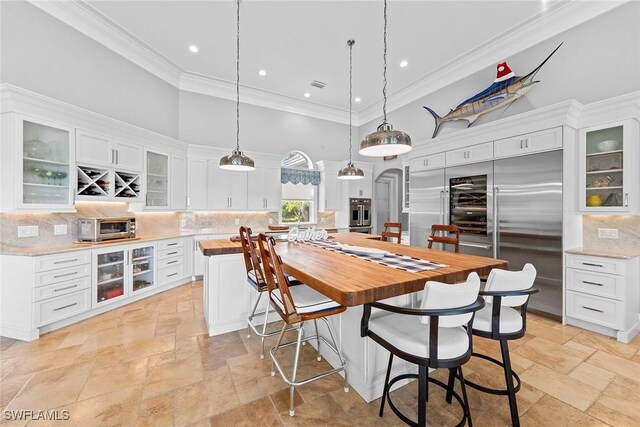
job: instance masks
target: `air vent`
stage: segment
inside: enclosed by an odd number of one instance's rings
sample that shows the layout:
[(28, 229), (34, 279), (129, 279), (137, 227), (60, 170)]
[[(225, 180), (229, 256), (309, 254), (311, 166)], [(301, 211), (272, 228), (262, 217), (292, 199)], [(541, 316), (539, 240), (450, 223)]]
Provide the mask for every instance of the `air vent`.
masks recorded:
[(326, 85), (326, 83), (315, 80), (311, 82), (311, 86), (321, 89), (323, 89)]

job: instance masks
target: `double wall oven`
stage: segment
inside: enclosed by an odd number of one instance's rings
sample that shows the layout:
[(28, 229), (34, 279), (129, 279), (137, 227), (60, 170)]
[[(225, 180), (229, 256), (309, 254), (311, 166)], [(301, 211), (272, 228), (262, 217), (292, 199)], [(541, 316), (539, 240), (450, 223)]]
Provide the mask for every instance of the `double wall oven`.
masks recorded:
[(366, 198), (350, 198), (350, 215), (349, 232), (355, 232), (366, 233), (370, 234), (372, 230), (371, 217), (371, 199)]

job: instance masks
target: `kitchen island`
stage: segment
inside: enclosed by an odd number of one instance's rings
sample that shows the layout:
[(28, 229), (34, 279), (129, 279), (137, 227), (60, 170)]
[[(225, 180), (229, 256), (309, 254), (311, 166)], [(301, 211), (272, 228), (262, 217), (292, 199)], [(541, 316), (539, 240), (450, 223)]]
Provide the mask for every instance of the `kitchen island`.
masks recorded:
[[(370, 340), (360, 337), (361, 304), (387, 299), (389, 303), (400, 305), (414, 305), (415, 292), (423, 289), (427, 280), (455, 283), (465, 280), (468, 274), (474, 271), (481, 275), (486, 275), (494, 268), (507, 268), (507, 263), (501, 260), (440, 251), (379, 241), (376, 236), (357, 233), (331, 234), (332, 239), (338, 242), (381, 249), (397, 254), (446, 265), (440, 268), (417, 272), (406, 271), (329, 250), (310, 244), (300, 243), (278, 242), (276, 248), (283, 261), (283, 270), (306, 284), (349, 308), (344, 313), (328, 318), (338, 336), (342, 352), (349, 362), (347, 369), (350, 384), (368, 402), (381, 396), (388, 356), (388, 352)], [(205, 315), (209, 334), (211, 336), (245, 328), (250, 308), (256, 297), (255, 293), (246, 282), (246, 272), (240, 243), (227, 240), (200, 241), (200, 250), (208, 257), (203, 294)], [(413, 371), (412, 365), (399, 361), (394, 366), (394, 374)], [(337, 357), (329, 352), (320, 351), (334, 367), (338, 362)], [(320, 333), (325, 336), (329, 332), (321, 327)], [(279, 320), (274, 313), (273, 320)]]

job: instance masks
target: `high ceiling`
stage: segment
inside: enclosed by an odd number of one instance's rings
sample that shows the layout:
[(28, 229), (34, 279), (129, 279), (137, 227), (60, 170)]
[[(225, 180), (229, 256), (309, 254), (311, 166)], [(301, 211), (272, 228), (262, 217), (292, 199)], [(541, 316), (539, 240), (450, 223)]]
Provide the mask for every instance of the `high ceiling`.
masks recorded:
[[(348, 110), (348, 39), (354, 38), (354, 97), (360, 97), (362, 102), (354, 104), (354, 111), (360, 111), (380, 100), (382, 96), (382, 1), (290, 1), (242, 0), (241, 5), (241, 84), (305, 101)], [(544, 1), (398, 1), (389, 1), (388, 56), (388, 92), (392, 94), (445, 64), (543, 11)], [(90, 0), (89, 4), (98, 12), (186, 71), (235, 82), (235, 1), (96, 1)], [(322, 90), (309, 86), (314, 79), (328, 84)], [(187, 50), (190, 44), (198, 45), (199, 51), (196, 55)], [(398, 66), (403, 59), (409, 63), (404, 69)], [(268, 73), (263, 77), (257, 73), (262, 69)], [(305, 100), (304, 92), (309, 92), (311, 96)]]

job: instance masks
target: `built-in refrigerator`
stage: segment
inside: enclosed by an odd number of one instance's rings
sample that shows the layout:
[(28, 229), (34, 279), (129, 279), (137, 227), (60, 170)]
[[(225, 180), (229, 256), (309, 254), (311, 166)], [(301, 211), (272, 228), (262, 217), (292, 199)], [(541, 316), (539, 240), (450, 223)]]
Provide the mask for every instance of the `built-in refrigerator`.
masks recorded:
[(562, 150), (538, 154), (440, 169), (411, 173), (410, 186), (410, 241), (412, 245), (425, 246), (432, 224), (456, 224), (460, 229), (460, 251), (463, 253), (509, 260), (509, 270), (521, 270), (525, 263), (532, 263), (538, 271), (535, 285), (541, 289), (540, 293), (533, 296), (529, 305), (530, 309), (559, 318), (562, 312)]

